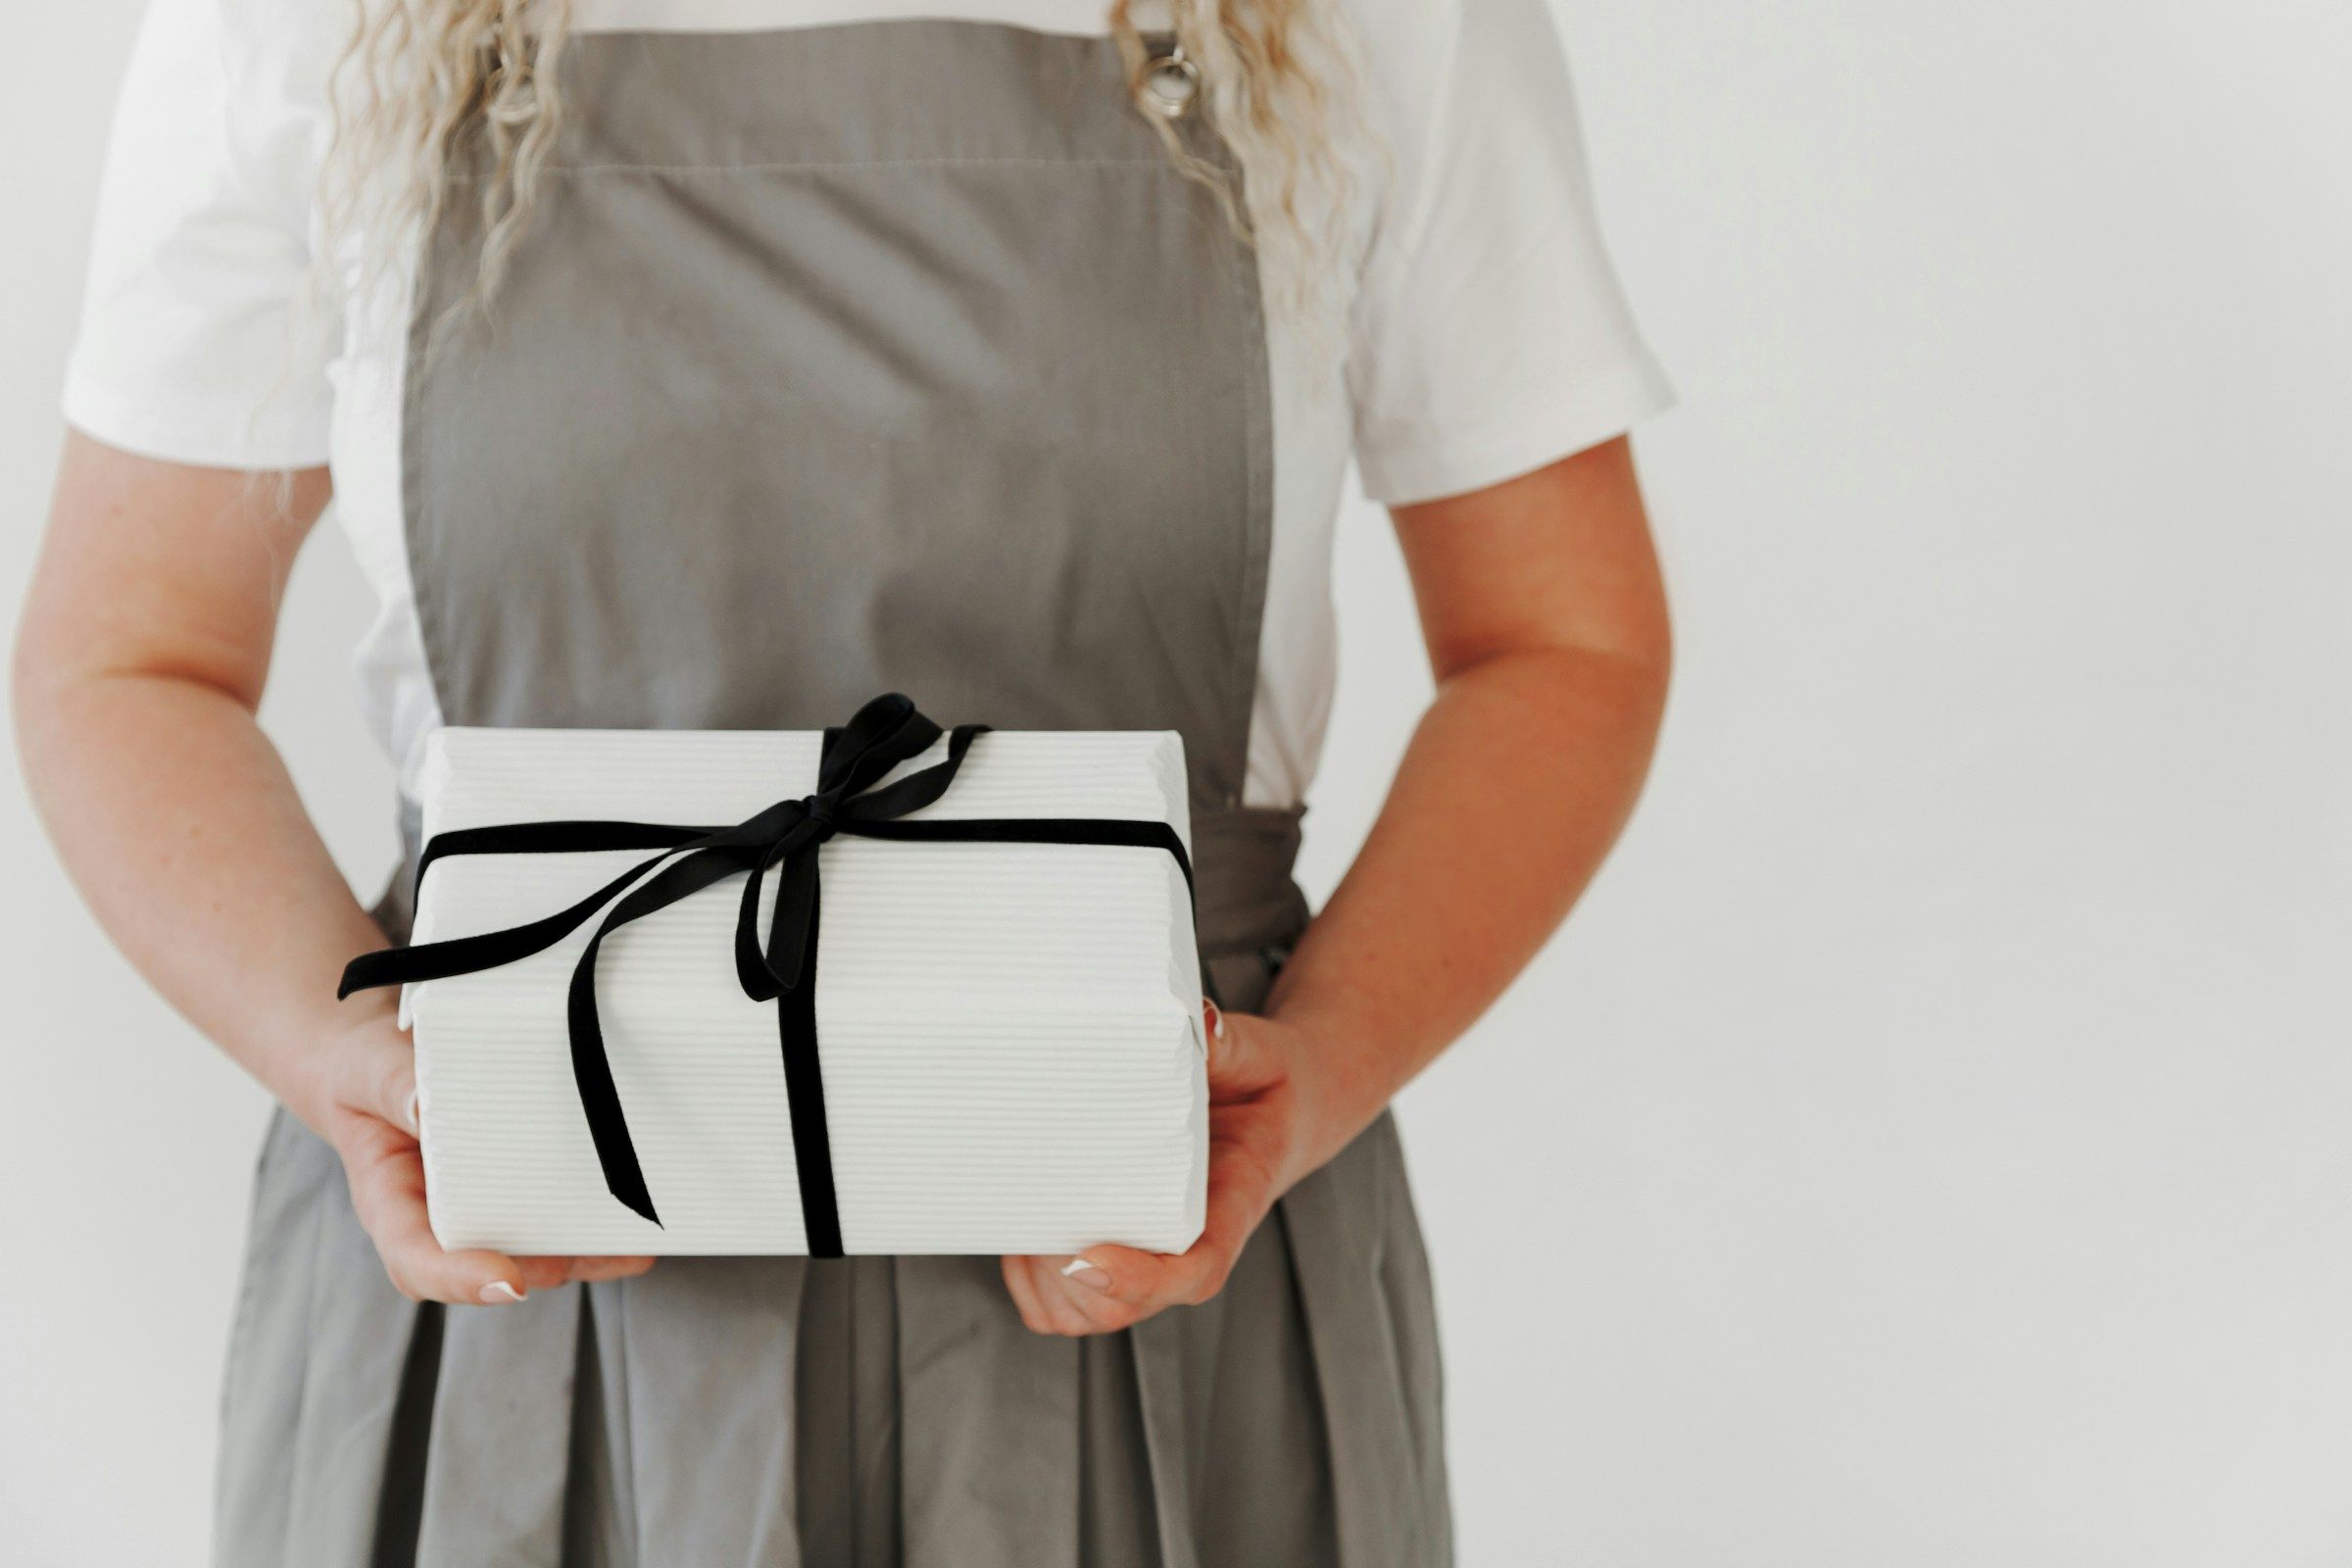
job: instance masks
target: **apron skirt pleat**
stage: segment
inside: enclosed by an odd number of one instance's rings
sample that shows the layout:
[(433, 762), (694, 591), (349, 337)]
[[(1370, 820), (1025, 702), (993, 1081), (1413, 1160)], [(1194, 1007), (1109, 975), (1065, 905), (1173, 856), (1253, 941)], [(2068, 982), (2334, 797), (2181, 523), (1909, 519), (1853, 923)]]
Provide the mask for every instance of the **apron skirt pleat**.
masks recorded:
[(806, 1259), (797, 1258), (663, 1258), (650, 1274), (616, 1284), (627, 1419), (625, 1436), (637, 1559), (649, 1565), (675, 1561), (703, 1568), (796, 1568), (801, 1562), (795, 1491), (796, 1379)]
[(439, 1322), (392, 1287), (354, 1212), (339, 1160), (328, 1147), (281, 1110), (272, 1114), (256, 1179), (256, 1199), (230, 1352), (217, 1495), (216, 1557), (224, 1564), (284, 1565), (289, 1568), (366, 1568), (388, 1552), (397, 1557), (413, 1540), (422, 1478), (401, 1465), (419, 1452), (420, 1402), (429, 1399)]
[(317, 1229), (332, 1217), (330, 1203), (339, 1197), (285, 1179), (281, 1166), (295, 1154), (290, 1117), (273, 1112), (257, 1162), (238, 1298), (227, 1350), (215, 1497), (214, 1559), (222, 1564), (282, 1565), (289, 1561), (291, 1471), (308, 1362), (310, 1298)]
[[(1348, 1568), (1418, 1568), (1451, 1561), (1445, 1512), (1442, 1447), (1436, 1441), (1439, 1387), (1434, 1352), (1434, 1307), (1427, 1296), (1400, 1303), (1386, 1287), (1384, 1256), (1393, 1246), (1422, 1247), (1410, 1209), (1386, 1200), (1403, 1186), (1401, 1154), (1393, 1118), (1385, 1112), (1334, 1160), (1302, 1181), (1282, 1202), (1319, 1384), (1337, 1495), (1338, 1561)], [(1415, 1345), (1418, 1388), (1408, 1387), (1404, 1343)], [(1402, 1305), (1417, 1322), (1401, 1335), (1394, 1316)]]
[(494, 1308), (444, 1311), (437, 1387), (432, 1406), (416, 1563), (430, 1568), (536, 1568), (559, 1561), (563, 1546), (566, 1484), (570, 1469), (583, 1292), (574, 1286), (534, 1293), (523, 1302)]
[(1013, 1308), (997, 1259), (990, 1257), (908, 1257), (898, 1260), (899, 1365), (896, 1402), (901, 1413), (904, 1539), (906, 1568), (1037, 1568), (1077, 1562), (1079, 1343), (1028, 1330)]

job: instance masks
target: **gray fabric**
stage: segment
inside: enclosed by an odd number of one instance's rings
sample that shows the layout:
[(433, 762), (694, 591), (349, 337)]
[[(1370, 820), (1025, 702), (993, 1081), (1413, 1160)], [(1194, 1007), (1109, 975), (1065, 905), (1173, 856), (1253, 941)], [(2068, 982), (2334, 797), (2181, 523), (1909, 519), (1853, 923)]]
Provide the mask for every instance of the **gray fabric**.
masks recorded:
[[(481, 724), (808, 728), (837, 721), (877, 691), (908, 685), (930, 710), (1020, 728), (1173, 728), (1185, 734), (1199, 799), (1230, 805), (1242, 788), (1271, 518), (1270, 395), (1256, 272), (1210, 193), (1184, 177), (1125, 97), (1109, 44), (967, 24), (894, 24), (758, 34), (596, 36), (570, 57), (584, 128), (556, 155), (551, 199), (522, 243), (492, 324), (462, 322), (407, 389), (406, 509), (419, 617), (444, 713)], [(417, 346), (469, 288), (476, 242), (462, 199), (435, 244)]]
[[(465, 201), (431, 246), (408, 384), (407, 508), (417, 599), (443, 713), (454, 723), (802, 727), (835, 721), (877, 690), (906, 689), (937, 715), (1015, 727), (1176, 727), (1189, 751), (1206, 986), (1230, 1007), (1255, 1007), (1307, 913), (1291, 876), (1298, 813), (1239, 809), (1267, 552), (1272, 456), (1263, 331), (1250, 253), (1131, 111), (1108, 44), (966, 24), (898, 23), (758, 35), (592, 35), (569, 56), (575, 115), (539, 220), (516, 254), (493, 328), (461, 321), (431, 353), (431, 324), (471, 273)], [(944, 1568), (1445, 1563), (1449, 1553), (1430, 1290), (1394, 1127), (1386, 1117), (1280, 1204), (1216, 1300), (1083, 1343), (1026, 1331), (990, 1258), (667, 1258), (642, 1279), (550, 1292), (516, 1308), (415, 1307), (392, 1292), (358, 1226), (332, 1154), (281, 1113), (263, 1156), (225, 1410), (219, 1559), (228, 1564), (939, 1565)], [(396, 887), (380, 913), (398, 937), (408, 912)]]

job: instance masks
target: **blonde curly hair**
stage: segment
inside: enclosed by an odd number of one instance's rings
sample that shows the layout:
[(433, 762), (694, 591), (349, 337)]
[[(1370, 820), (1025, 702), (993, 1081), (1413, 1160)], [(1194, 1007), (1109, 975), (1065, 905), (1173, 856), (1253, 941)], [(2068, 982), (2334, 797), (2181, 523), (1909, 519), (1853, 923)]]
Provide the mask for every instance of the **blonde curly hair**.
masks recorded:
[[(359, 0), (357, 27), (331, 92), (336, 132), (324, 202), (329, 232), (361, 235), (378, 263), (434, 224), (457, 187), (448, 174), (467, 138), (479, 137), (486, 175), (464, 186), (478, 204), (479, 270), (470, 305), (493, 296), (533, 211), (540, 176), (565, 120), (560, 66), (572, 29), (572, 0)], [(1356, 100), (1356, 56), (1334, 0), (1162, 0), (1175, 44), (1200, 73), (1203, 113), (1240, 164), (1247, 191), (1237, 192), (1225, 170), (1191, 150), (1170, 120), (1140, 106), (1183, 172), (1214, 189), (1231, 222), (1259, 250), (1276, 309), (1321, 337), (1344, 302), (1349, 203), (1356, 172), (1345, 139), (1364, 125)], [(1106, 0), (1109, 30), (1135, 81), (1159, 55), (1137, 22), (1135, 0)]]

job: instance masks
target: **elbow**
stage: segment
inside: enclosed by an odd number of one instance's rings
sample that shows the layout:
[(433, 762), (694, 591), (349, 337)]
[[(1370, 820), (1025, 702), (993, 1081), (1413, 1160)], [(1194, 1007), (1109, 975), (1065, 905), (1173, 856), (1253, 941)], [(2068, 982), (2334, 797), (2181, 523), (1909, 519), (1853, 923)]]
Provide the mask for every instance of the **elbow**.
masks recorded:
[(1672, 681), (1676, 650), (1671, 613), (1662, 593), (1646, 597), (1639, 612), (1630, 615), (1606, 637), (1594, 639), (1581, 651), (1620, 666), (1628, 683), (1649, 694), (1662, 706)]
[(1559, 656), (1564, 667), (1561, 682), (1579, 698), (1597, 700), (1618, 711), (1628, 728), (1654, 737), (1663, 720), (1672, 682), (1674, 654), (1671, 637), (1662, 628), (1657, 636), (1637, 642), (1567, 650)]
[(1671, 616), (1661, 600), (1654, 620), (1654, 624), (1626, 655), (1641, 687), (1661, 714), (1670, 692), (1674, 673), (1676, 650)]
[(1579, 680), (1605, 682), (1633, 713), (1645, 714), (1653, 727), (1661, 720), (1674, 676), (1676, 646), (1672, 617), (1662, 589), (1653, 584), (1650, 591), (1627, 597), (1605, 622), (1554, 644), (1558, 657), (1584, 671)]
[(37, 801), (57, 779), (76, 771), (75, 755), (120, 746), (126, 728), (155, 724), (161, 714), (182, 712), (191, 693), (209, 704), (224, 700), (251, 714), (259, 701), (259, 682), (242, 679), (229, 661), (210, 656), (199, 640), (126, 634), (93, 625), (93, 617), (81, 607), (43, 594), (37, 582), (11, 651), (9, 673), (13, 731), (23, 772)]
[(12, 726), (20, 758), (28, 772), (35, 767), (45, 735), (52, 728), (61, 691), (67, 683), (62, 661), (52, 639), (43, 634), (43, 618), (32, 605), (21, 621), (10, 656), (10, 690)]
[(72, 748), (76, 716), (82, 707), (75, 698), (87, 685), (80, 663), (64, 639), (49, 629), (52, 618), (44, 614), (36, 595), (20, 625), (10, 657), (11, 724), (21, 771), (36, 806), (45, 811)]
[(1662, 595), (1638, 612), (1614, 616), (1606, 626), (1497, 640), (1481, 647), (1445, 649), (1434, 662), (1440, 688), (1464, 682), (1516, 688), (1533, 704), (1582, 709), (1596, 701), (1623, 713), (1629, 721), (1653, 727), (1661, 721), (1673, 679), (1676, 654), (1672, 624)]
[(1632, 755), (1647, 756), (1661, 730), (1672, 678), (1672, 646), (1663, 637), (1635, 644), (1543, 644), (1498, 651), (1442, 672), (1438, 685), (1441, 698), (1451, 692), (1487, 711), (1508, 713), (1510, 725), (1526, 733), (1575, 737), (1575, 749), (1587, 748), (1605, 735)]

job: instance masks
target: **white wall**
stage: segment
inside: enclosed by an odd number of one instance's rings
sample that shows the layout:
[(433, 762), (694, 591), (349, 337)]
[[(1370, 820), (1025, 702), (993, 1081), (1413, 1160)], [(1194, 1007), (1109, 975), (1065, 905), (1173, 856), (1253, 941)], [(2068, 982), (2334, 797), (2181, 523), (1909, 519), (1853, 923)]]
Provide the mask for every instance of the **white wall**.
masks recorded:
[[(1462, 1551), (1468, 1564), (2329, 1568), (2352, 1557), (2352, 704), (2346, 697), (2352, 240), (2352, 18), (2327, 0), (1983, 0), (1971, 6), (1570, 0), (1566, 8), (1612, 238), (1686, 402), (1641, 444), (1679, 597), (1684, 672), (1657, 781), (1628, 843), (1572, 927), (1490, 1021), (1408, 1097), (1406, 1133), (1442, 1275)], [(68, 893), (17, 794), (0, 792), (8, 997), (0, 1156), (0, 1542), (12, 1561), (138, 1564), (195, 1560), (246, 1177), (264, 1105), (116, 960)], [(100, 130), (133, 5), (17, 7), (0, 63), (8, 243), (0, 252), (0, 596), (14, 603), (35, 543)], [(321, 542), (299, 571), (268, 716), (346, 866), (371, 886), (390, 854), (386, 773), (351, 715), (343, 657), (365, 603), (339, 544)], [(1423, 690), (1395, 554), (1370, 512), (1350, 517), (1342, 566), (1348, 672), (1309, 855), (1318, 889), (1338, 873)]]

